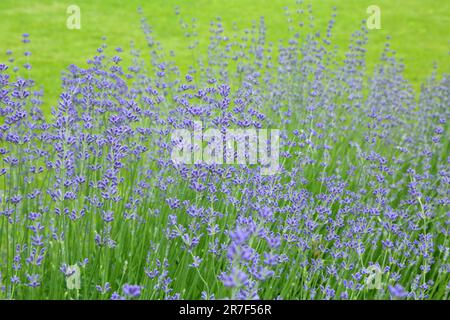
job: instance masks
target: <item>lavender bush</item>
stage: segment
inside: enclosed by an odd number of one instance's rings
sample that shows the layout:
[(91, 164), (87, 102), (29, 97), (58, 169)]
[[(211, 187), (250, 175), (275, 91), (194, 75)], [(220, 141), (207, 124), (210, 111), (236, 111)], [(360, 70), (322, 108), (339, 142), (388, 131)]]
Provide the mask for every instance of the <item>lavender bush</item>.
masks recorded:
[[(365, 48), (367, 32), (364, 26), (353, 34), (346, 56), (338, 58), (332, 35), (334, 14), (324, 35), (292, 22), (288, 41), (266, 42), (264, 19), (245, 32), (226, 33), (219, 18), (211, 23), (209, 51), (183, 73), (155, 39), (144, 17), (141, 24), (148, 43), (149, 53), (132, 50), (133, 63), (126, 67), (121, 59), (122, 49), (101, 46), (85, 68), (72, 65), (63, 73), (61, 97), (49, 116), (41, 111), (42, 94), (28, 74), (31, 64), (14, 68), (13, 57), (0, 67), (0, 298), (16, 299), (448, 299), (450, 287), (450, 219), (449, 200), (450, 166), (448, 131), (450, 76), (433, 73), (417, 95), (402, 75), (403, 67), (387, 43), (380, 62), (372, 73), (365, 68)], [(258, 165), (176, 164), (171, 161), (172, 131), (179, 129), (192, 130), (194, 121), (202, 121), (204, 127), (223, 131), (232, 128), (272, 128), (280, 130), (280, 174), (261, 175)], [(192, 50), (197, 50), (196, 30), (185, 24)], [(24, 48), (31, 38), (24, 34)]]

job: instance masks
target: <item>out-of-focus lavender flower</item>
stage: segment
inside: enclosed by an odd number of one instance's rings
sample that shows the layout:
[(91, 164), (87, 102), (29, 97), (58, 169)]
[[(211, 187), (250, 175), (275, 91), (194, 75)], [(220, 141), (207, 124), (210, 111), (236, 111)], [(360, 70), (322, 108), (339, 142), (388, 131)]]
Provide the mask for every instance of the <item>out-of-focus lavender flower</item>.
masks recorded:
[(113, 300), (126, 300), (126, 298), (122, 296), (121, 296), (116, 292), (115, 292), (112, 294), (110, 299)]
[(396, 284), (395, 286), (389, 286), (389, 290), (392, 299), (401, 299), (407, 297), (408, 293), (405, 290), (400, 284)]
[(124, 295), (128, 297), (129, 298), (136, 298), (140, 297), (141, 293), (142, 286), (138, 285), (136, 285), (124, 284), (122, 288)]
[(203, 259), (197, 256), (194, 256), (193, 259), (193, 261), (190, 266), (194, 268), (198, 268), (200, 265)]
[[(105, 286), (97, 285), (96, 284), (96, 288), (99, 293), (104, 294), (105, 294), (111, 290), (111, 286), (109, 282), (107, 282), (103, 285)], [(112, 301), (113, 300), (111, 296)]]

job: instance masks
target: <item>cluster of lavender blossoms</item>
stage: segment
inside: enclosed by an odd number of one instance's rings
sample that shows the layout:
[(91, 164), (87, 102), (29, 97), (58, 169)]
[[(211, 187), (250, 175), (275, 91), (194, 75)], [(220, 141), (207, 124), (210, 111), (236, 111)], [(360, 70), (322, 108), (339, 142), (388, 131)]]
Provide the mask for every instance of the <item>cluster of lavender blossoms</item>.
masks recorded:
[[(195, 23), (180, 21), (192, 43), (188, 47), (198, 58), (192, 66), (179, 68), (171, 54), (166, 54), (143, 17), (141, 22), (150, 54), (132, 48), (130, 63), (126, 66), (122, 48), (111, 49), (104, 43), (84, 68), (72, 64), (62, 75), (62, 91), (57, 105), (50, 112), (43, 112), (42, 92), (30, 77), (32, 64), (18, 65), (9, 51), (9, 61), (0, 66), (0, 299), (435, 299), (449, 299), (450, 284), (449, 135), (450, 76), (433, 73), (417, 95), (402, 75), (403, 68), (388, 43), (374, 71), (365, 68), (367, 32), (364, 26), (352, 35), (346, 55), (340, 59), (332, 35), (335, 12), (324, 35), (316, 31), (310, 7), (293, 13), (287, 11), (289, 26), (286, 41), (268, 42), (263, 18), (245, 31), (234, 30), (228, 36), (219, 18), (211, 22), (208, 54), (201, 54)], [(257, 164), (174, 163), (171, 158), (174, 130), (193, 130), (195, 121), (221, 132), (233, 129), (280, 129), (279, 173), (263, 176)], [(306, 15), (309, 27), (296, 20)], [(25, 49), (31, 38), (25, 33), (23, 41)], [(31, 62), (31, 52), (24, 52)]]

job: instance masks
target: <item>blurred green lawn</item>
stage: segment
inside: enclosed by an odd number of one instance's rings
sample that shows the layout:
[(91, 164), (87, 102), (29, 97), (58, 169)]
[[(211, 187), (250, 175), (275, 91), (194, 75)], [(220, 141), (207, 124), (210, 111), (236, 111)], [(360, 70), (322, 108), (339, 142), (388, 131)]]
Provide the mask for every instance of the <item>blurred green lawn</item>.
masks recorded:
[[(17, 64), (22, 65), (25, 60), (23, 54), (24, 48), (20, 38), (22, 33), (30, 33), (31, 43), (28, 48), (32, 53), (30, 61), (33, 66), (31, 74), (38, 84), (44, 87), (44, 100), (47, 107), (55, 103), (60, 90), (60, 72), (72, 63), (83, 65), (86, 59), (95, 54), (95, 50), (102, 42), (101, 37), (106, 35), (108, 46), (113, 47), (120, 46), (127, 50), (130, 46), (130, 41), (134, 40), (139, 48), (145, 48), (145, 40), (140, 28), (139, 17), (136, 9), (140, 5), (153, 28), (155, 37), (160, 40), (166, 50), (175, 50), (177, 63), (186, 69), (192, 62), (192, 55), (187, 48), (189, 42), (184, 36), (184, 32), (179, 25), (179, 16), (175, 15), (174, 7), (179, 6), (182, 18), (186, 21), (196, 18), (199, 29), (200, 49), (196, 54), (207, 49), (209, 21), (219, 16), (223, 19), (225, 28), (232, 35), (232, 23), (236, 22), (239, 29), (249, 28), (253, 20), (258, 21), (260, 16), (264, 16), (268, 29), (267, 33), (269, 41), (287, 37), (287, 24), (284, 8), (289, 7), (294, 14), (296, 7), (295, 0), (196, 0), (189, 1), (159, 0), (75, 0), (67, 1), (45, 0), (0, 0), (0, 63), (7, 60), (5, 51), (10, 48), (18, 59)], [(317, 1), (311, 0), (305, 3), (312, 3), (316, 25), (324, 31), (334, 6), (338, 9), (334, 37), (335, 43), (339, 45), (342, 54), (345, 50), (351, 33), (358, 29), (362, 20), (368, 17), (366, 10), (369, 5), (378, 5), (381, 9), (382, 29), (369, 31), (368, 64), (371, 68), (378, 59), (387, 35), (392, 36), (392, 46), (404, 60), (406, 66), (405, 75), (416, 87), (430, 74), (434, 63), (438, 64), (440, 72), (449, 72), (449, 52), (450, 0), (325, 0)], [(81, 30), (70, 30), (66, 28), (67, 7), (73, 3), (81, 8)]]

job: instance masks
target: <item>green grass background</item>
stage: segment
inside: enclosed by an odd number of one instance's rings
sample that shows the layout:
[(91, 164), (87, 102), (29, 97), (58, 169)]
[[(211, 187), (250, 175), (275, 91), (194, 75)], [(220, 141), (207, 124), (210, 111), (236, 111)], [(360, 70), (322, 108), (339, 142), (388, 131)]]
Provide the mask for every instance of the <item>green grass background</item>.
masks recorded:
[[(231, 26), (234, 21), (240, 29), (249, 28), (253, 20), (259, 20), (259, 16), (264, 16), (268, 30), (268, 40), (286, 39), (288, 25), (283, 9), (288, 6), (294, 14), (297, 7), (294, 0), (195, 0), (191, 1), (171, 0), (79, 0), (66, 1), (45, 0), (0, 0), (0, 61), (7, 61), (5, 50), (12, 49), (20, 66), (26, 61), (23, 55), (24, 47), (21, 41), (21, 34), (26, 32), (31, 34), (31, 43), (28, 49), (33, 53), (29, 60), (33, 66), (31, 75), (44, 90), (44, 102), (47, 107), (54, 104), (59, 93), (61, 71), (72, 63), (83, 65), (85, 61), (95, 53), (95, 49), (102, 43), (101, 37), (106, 35), (108, 45), (112, 47), (120, 46), (127, 50), (130, 46), (130, 41), (134, 40), (138, 48), (145, 49), (145, 39), (141, 31), (137, 7), (140, 5), (153, 28), (155, 37), (160, 40), (166, 50), (175, 50), (178, 65), (185, 68), (192, 63), (193, 55), (187, 48), (189, 41), (185, 38), (174, 9), (179, 6), (182, 18), (187, 22), (196, 17), (199, 30), (200, 47), (195, 54), (200, 54), (206, 50), (208, 42), (209, 21), (219, 16), (223, 19), (225, 28), (232, 34)], [(449, 72), (449, 52), (450, 0), (309, 0), (312, 4), (317, 27), (324, 31), (334, 6), (338, 8), (333, 40), (339, 45), (341, 54), (345, 51), (351, 33), (358, 29), (362, 20), (368, 17), (366, 10), (369, 5), (378, 5), (381, 9), (382, 30), (373, 30), (369, 31), (368, 64), (372, 68), (378, 59), (387, 35), (392, 37), (392, 45), (406, 64), (405, 75), (417, 89), (422, 81), (432, 72), (434, 62), (438, 64), (440, 72)], [(81, 30), (70, 30), (66, 28), (67, 8), (71, 4), (77, 4), (81, 10)]]

